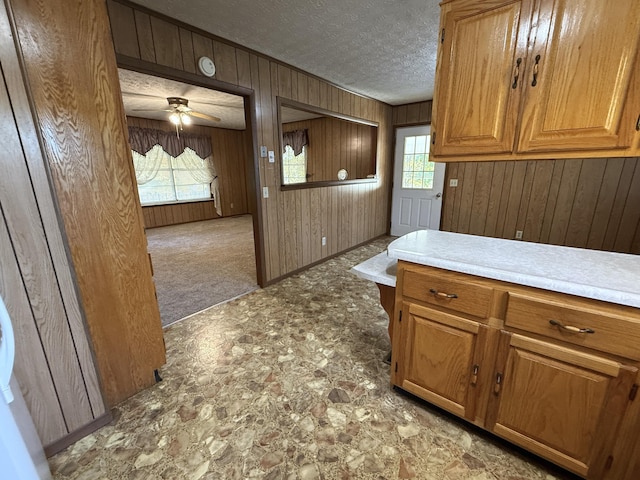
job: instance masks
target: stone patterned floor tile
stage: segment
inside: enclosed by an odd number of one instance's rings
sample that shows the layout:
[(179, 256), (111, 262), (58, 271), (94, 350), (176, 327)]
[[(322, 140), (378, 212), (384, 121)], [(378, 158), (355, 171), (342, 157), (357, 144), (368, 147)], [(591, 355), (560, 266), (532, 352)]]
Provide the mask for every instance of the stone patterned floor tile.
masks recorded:
[(164, 380), (115, 407), (113, 422), (49, 459), (55, 479), (192, 479), (330, 480), (341, 479), (551, 480), (571, 477), (412, 397), (389, 387), (389, 366), (383, 361), (390, 348), (387, 332), (387, 319), (374, 284), (354, 277), (348, 269), (385, 249), (391, 238), (380, 239), (268, 287), (195, 315), (166, 329), (167, 363), (160, 372)]

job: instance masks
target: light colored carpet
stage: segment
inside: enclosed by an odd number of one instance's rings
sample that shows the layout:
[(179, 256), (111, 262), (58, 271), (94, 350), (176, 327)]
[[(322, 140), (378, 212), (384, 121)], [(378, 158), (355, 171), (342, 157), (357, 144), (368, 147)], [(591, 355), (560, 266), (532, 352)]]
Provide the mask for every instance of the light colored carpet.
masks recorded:
[(239, 216), (156, 228), (147, 230), (148, 248), (153, 262), (155, 282), (163, 327), (167, 326), (191, 314), (253, 290), (257, 288), (252, 219), (250, 215)]

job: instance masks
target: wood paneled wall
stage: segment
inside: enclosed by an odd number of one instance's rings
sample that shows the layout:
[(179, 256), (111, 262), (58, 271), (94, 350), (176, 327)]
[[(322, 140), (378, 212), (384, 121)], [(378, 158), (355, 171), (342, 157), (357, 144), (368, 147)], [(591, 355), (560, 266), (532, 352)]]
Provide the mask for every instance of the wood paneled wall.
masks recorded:
[[(209, 201), (149, 206), (142, 207), (145, 228), (149, 228), (182, 223), (213, 219), (225, 216), (238, 215), (248, 213), (245, 164), (245, 160), (250, 144), (245, 131), (204, 127), (206, 126), (191, 125), (188, 132), (211, 137), (212, 144), (212, 155), (218, 178), (221, 200), (222, 216), (217, 215), (213, 200)], [(127, 125), (145, 128), (150, 128), (173, 132), (175, 127), (167, 122), (133, 117), (127, 117)]]
[[(517, 230), (523, 230), (523, 240), (536, 242), (621, 252), (640, 254), (640, 158), (613, 158), (607, 159), (516, 161), (447, 163), (442, 221), (442, 230), (463, 233), (513, 239)], [(449, 179), (458, 179), (458, 187), (449, 187)]]
[(432, 108), (432, 100), (396, 106), (393, 107), (393, 126), (398, 127), (425, 124), (431, 124)]
[(349, 179), (366, 178), (370, 174), (375, 174), (375, 158), (374, 151), (377, 141), (377, 128), (371, 126), (328, 117), (287, 123), (282, 126), (283, 133), (306, 128), (308, 132), (309, 145), (307, 147), (307, 172), (310, 181), (337, 181), (337, 171), (343, 168), (347, 170)]
[[(391, 172), (391, 106), (347, 92), (311, 75), (204, 32), (122, 0), (108, 0), (112, 25), (113, 41), (118, 54), (143, 63), (148, 73), (155, 70), (171, 71), (178, 79), (181, 72), (197, 74), (196, 61), (202, 54), (211, 57), (217, 65), (216, 80), (252, 89), (255, 93), (256, 144), (278, 152), (279, 147), (276, 97), (280, 96), (335, 112), (374, 121), (379, 123), (377, 173), (379, 181), (373, 184), (348, 185), (288, 191), (280, 191), (280, 162), (269, 163), (267, 159), (260, 159), (258, 176), (259, 190), (268, 187), (269, 199), (259, 198), (266, 265), (266, 281), (270, 281), (322, 259), (383, 234), (387, 231)], [(327, 236), (327, 245), (321, 246), (321, 236)]]
[[(61, 0), (38, 1), (10, 0), (10, 4), (15, 18), (16, 34), (45, 155), (67, 237), (68, 245), (105, 395), (109, 406), (114, 405), (155, 382), (154, 371), (165, 363), (163, 335), (147, 251), (130, 150), (127, 142), (126, 126), (105, 0), (87, 0), (72, 2)], [(20, 245), (28, 240), (21, 236)], [(47, 311), (47, 316), (59, 314)]]
[(0, 83), (0, 133), (3, 143), (0, 153), (0, 239), (0, 291), (12, 320), (16, 341), (15, 374), (41, 440), (48, 447), (93, 423), (110, 419), (102, 396), (82, 313), (64, 245), (64, 234), (57, 218), (56, 207), (28, 98), (5, 5), (0, 2), (0, 64), (4, 81)]

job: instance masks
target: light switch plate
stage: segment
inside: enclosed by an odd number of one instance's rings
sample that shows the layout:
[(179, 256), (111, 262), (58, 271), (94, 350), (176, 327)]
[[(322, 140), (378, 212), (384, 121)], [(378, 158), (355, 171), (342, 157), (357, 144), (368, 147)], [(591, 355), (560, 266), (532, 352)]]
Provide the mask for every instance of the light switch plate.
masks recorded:
[(450, 187), (457, 187), (458, 185), (458, 179), (450, 179), (449, 184)]
[(275, 155), (274, 151), (269, 151), (268, 153), (269, 163), (274, 163), (275, 161)]
[(261, 146), (260, 149), (260, 154), (261, 158), (266, 158), (267, 156), (267, 147), (265, 146)]
[(263, 187), (263, 198), (269, 198), (269, 190), (267, 186)]

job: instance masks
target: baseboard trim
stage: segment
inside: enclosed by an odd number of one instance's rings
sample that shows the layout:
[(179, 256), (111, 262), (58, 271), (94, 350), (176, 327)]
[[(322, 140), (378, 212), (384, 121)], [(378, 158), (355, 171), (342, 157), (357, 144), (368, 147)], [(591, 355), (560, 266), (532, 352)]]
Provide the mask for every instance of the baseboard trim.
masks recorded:
[(366, 245), (380, 238), (390, 236), (386, 233), (384, 233), (358, 244), (326, 257), (300, 268), (273, 279), (267, 282), (266, 283), (263, 288), (281, 281), (287, 278), (292, 276), (303, 272), (315, 266), (337, 257), (346, 253), (353, 250)]
[(44, 450), (46, 457), (50, 457), (60, 452), (72, 444), (97, 430), (112, 421), (113, 417), (110, 411), (107, 411), (103, 416), (98, 417), (91, 422), (48, 445), (44, 447)]

